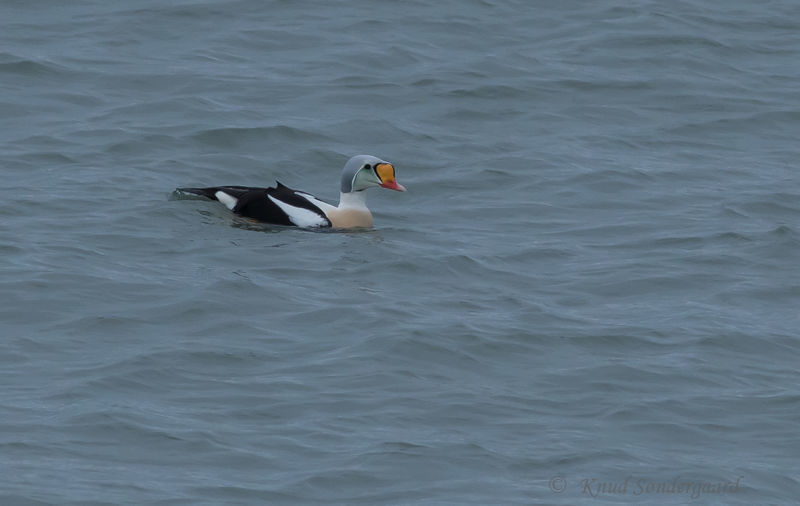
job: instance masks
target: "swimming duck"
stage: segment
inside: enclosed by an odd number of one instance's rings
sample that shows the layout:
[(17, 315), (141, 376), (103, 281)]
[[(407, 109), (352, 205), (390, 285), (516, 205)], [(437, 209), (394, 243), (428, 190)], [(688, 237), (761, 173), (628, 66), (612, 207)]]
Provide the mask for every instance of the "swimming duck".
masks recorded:
[(313, 228), (342, 228), (371, 227), (373, 222), (371, 213), (366, 205), (365, 189), (378, 186), (398, 191), (406, 191), (405, 187), (396, 182), (394, 165), (371, 155), (359, 155), (353, 157), (345, 164), (341, 178), (341, 191), (339, 205), (335, 206), (322, 201), (305, 192), (292, 189), (276, 181), (277, 187), (261, 188), (241, 186), (225, 186), (202, 188), (178, 188), (177, 191), (203, 196), (220, 202), (237, 215), (272, 224)]

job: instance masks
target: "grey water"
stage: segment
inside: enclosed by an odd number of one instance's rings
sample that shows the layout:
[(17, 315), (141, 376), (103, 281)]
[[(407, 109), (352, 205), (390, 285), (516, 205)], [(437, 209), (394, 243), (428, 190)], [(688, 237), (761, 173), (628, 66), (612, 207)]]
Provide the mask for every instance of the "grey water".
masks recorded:
[[(296, 2), (243, 0), (5, 1), (0, 6), (0, 503), (6, 505), (73, 504), (794, 504), (800, 492), (800, 339), (800, 3), (791, 0), (526, 2), (509, 0)], [(286, 184), (336, 203), (340, 169), (350, 156), (366, 153), (390, 160), (408, 193), (368, 190), (375, 223), (372, 230), (321, 232), (243, 223), (217, 203), (172, 197), (175, 186)]]

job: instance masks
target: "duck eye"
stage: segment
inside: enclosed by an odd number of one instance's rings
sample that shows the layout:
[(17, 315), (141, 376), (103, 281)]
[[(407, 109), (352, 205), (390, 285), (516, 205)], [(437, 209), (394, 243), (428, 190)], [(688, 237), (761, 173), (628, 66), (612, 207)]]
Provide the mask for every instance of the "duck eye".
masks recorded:
[(366, 164), (364, 167), (365, 169), (370, 170), (372, 169), (372, 166), (370, 164)]

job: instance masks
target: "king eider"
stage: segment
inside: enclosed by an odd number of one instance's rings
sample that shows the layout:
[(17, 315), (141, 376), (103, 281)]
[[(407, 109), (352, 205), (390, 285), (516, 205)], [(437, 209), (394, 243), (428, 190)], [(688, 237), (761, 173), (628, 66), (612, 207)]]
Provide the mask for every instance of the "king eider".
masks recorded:
[(366, 206), (365, 189), (378, 186), (398, 191), (406, 191), (405, 187), (396, 182), (394, 166), (390, 163), (370, 155), (360, 155), (352, 158), (345, 164), (341, 178), (341, 191), (339, 205), (335, 206), (322, 201), (305, 192), (291, 189), (277, 181), (277, 187), (261, 188), (241, 186), (225, 186), (201, 188), (179, 188), (175, 191), (203, 196), (220, 202), (237, 215), (266, 223), (311, 228), (342, 228), (371, 227), (373, 222), (371, 213)]

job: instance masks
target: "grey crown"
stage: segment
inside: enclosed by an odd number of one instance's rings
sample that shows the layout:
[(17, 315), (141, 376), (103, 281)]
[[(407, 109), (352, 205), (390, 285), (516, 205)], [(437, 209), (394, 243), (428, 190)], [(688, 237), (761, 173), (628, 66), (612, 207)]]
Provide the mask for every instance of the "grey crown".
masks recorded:
[(356, 174), (362, 168), (367, 164), (373, 166), (380, 163), (389, 163), (371, 155), (358, 155), (349, 159), (345, 165), (342, 173), (341, 182), (341, 193), (348, 193), (352, 192), (352, 184)]

